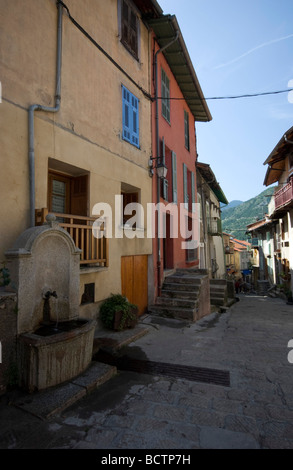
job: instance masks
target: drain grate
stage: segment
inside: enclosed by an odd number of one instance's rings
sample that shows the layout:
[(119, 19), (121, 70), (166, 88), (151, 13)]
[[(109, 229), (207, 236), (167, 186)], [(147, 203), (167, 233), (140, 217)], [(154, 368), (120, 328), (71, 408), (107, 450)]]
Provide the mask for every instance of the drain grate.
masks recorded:
[(103, 351), (99, 351), (95, 356), (94, 359), (101, 362), (104, 362), (110, 365), (116, 366), (118, 370), (130, 371), (140, 373), (154, 375), (158, 375), (184, 379), (192, 381), (208, 383), (228, 387), (230, 386), (230, 375), (229, 371), (206, 368), (159, 362), (155, 362), (151, 361), (134, 359), (128, 356), (116, 357)]

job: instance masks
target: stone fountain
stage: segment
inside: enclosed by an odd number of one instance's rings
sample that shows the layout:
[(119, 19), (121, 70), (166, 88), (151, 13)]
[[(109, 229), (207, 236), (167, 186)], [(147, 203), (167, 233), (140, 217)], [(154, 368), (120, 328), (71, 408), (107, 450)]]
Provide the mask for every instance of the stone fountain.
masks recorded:
[(20, 386), (31, 392), (48, 388), (69, 380), (83, 372), (91, 362), (96, 320), (79, 318), (80, 264), (80, 251), (75, 245), (67, 231), (60, 227), (53, 215), (49, 214), (44, 225), (30, 228), (23, 232), (12, 248), (5, 253), (7, 259), (13, 285), (15, 286), (18, 299), (17, 340), (17, 350)]

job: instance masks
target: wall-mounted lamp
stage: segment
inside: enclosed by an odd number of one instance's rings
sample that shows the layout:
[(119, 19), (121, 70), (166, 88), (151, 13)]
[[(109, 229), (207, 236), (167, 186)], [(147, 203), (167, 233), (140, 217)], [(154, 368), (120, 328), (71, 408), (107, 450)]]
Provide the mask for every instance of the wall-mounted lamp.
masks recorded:
[[(166, 178), (168, 169), (164, 163), (165, 162), (160, 162), (158, 161), (159, 159), (155, 157), (150, 157), (149, 162), (149, 175), (152, 177), (154, 173), (154, 168), (158, 169), (157, 170), (157, 174), (158, 178), (163, 179), (161, 178)], [(153, 160), (155, 160), (155, 164), (153, 167)]]

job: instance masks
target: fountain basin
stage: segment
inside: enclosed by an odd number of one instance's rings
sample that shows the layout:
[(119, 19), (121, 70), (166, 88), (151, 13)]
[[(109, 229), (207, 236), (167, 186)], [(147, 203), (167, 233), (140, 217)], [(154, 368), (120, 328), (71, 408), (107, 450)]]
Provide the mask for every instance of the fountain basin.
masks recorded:
[[(75, 377), (84, 371), (88, 366), (92, 359), (93, 344), (96, 321), (89, 319), (75, 319), (56, 324), (42, 326), (32, 333), (27, 333), (21, 334), (18, 338), (18, 351), (20, 371), (20, 378), (21, 386), (30, 392), (46, 389), (67, 381)], [(53, 331), (55, 327), (58, 331)]]

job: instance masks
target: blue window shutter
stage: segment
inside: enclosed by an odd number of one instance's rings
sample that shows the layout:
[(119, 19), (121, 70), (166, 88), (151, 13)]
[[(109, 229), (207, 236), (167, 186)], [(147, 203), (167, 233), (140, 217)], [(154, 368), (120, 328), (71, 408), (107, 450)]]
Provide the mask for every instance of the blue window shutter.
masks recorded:
[(123, 128), (123, 139), (139, 148), (139, 100), (128, 90), (122, 85), (122, 102)]
[(124, 87), (122, 87), (122, 93), (123, 113), (123, 139), (124, 139), (130, 142), (131, 136), (131, 123), (130, 102), (130, 92)]
[(135, 146), (139, 147), (139, 102), (137, 98), (133, 95), (132, 96), (132, 142)]

